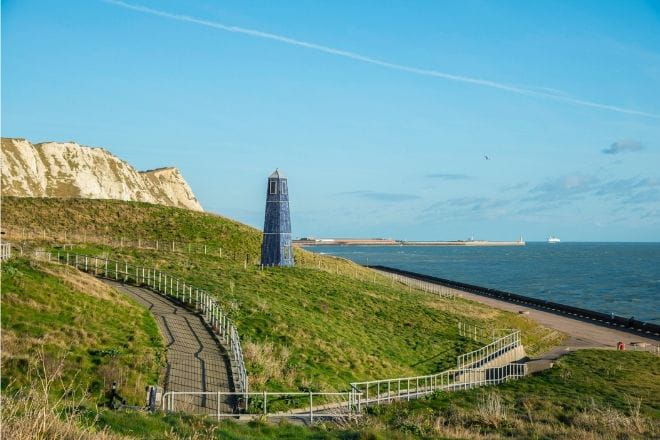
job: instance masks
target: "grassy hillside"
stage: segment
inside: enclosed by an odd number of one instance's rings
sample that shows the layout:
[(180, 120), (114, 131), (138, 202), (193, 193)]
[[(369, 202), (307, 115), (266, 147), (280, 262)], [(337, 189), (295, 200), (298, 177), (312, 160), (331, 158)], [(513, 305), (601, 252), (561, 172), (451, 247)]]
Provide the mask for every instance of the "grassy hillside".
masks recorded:
[[(639, 439), (658, 438), (660, 427), (658, 412), (660, 408), (660, 364), (657, 357), (647, 353), (640, 353), (590, 350), (572, 353), (561, 359), (554, 368), (527, 378), (500, 386), (450, 393), (442, 393), (420, 400), (375, 408), (363, 418), (338, 424), (321, 424), (310, 428), (286, 424), (272, 425), (262, 422), (239, 424), (232, 421), (217, 422), (199, 417), (176, 414), (170, 415), (90, 410), (64, 418), (51, 416), (59, 431), (83, 433), (78, 438), (114, 438), (117, 434), (133, 439), (168, 439), (187, 438), (255, 440), (260, 439), (314, 439), (321, 440), (350, 439), (376, 440), (397, 439), (531, 439)], [(13, 422), (14, 401), (4, 411), (4, 421)], [(18, 428), (29, 422), (23, 418), (21, 424), (3, 425), (3, 429)], [(32, 433), (41, 429), (42, 424), (37, 424)]]
[[(656, 438), (660, 433), (660, 364), (657, 357), (649, 353), (587, 350), (569, 354), (558, 361), (554, 368), (521, 380), (498, 386), (451, 393), (439, 393), (429, 398), (372, 408), (365, 418), (340, 428), (333, 426), (323, 426), (312, 429), (288, 426), (267, 426), (257, 423), (247, 426), (239, 427), (230, 422), (215, 424), (184, 417), (172, 416), (166, 417), (152, 416), (151, 423), (157, 427), (152, 433), (164, 432), (171, 429), (184, 435), (193, 425), (210, 430), (215, 425), (216, 438), (287, 438), (313, 438), (324, 439), (347, 438), (404, 438), (419, 439), (442, 438), (476, 438), (613, 439), (637, 439)], [(101, 425), (128, 434), (124, 423), (119, 423), (116, 415), (108, 414), (100, 418)], [(139, 426), (138, 419), (137, 415), (132, 423)]]
[(480, 388), (465, 392), (443, 393), (413, 402), (381, 407), (373, 411), (367, 424), (389, 430), (415, 433), (421, 436), (440, 436), (477, 438), (482, 435), (502, 436), (521, 438), (656, 438), (660, 433), (660, 363), (657, 356), (648, 353), (586, 350), (572, 353), (560, 359), (554, 368), (524, 379), (495, 387)]
[(95, 402), (101, 403), (103, 394), (115, 380), (119, 383), (122, 394), (131, 401), (142, 403), (145, 385), (158, 383), (164, 350), (158, 328), (150, 313), (129, 299), (95, 279), (71, 268), (23, 259), (14, 259), (2, 264), (2, 387), (5, 392), (19, 389), (24, 385), (42, 384), (45, 378), (55, 378), (51, 391), (57, 396), (66, 389), (69, 394), (85, 395)]
[(2, 197), (2, 211), (3, 229), (18, 236), (24, 231), (41, 237), (44, 230), (48, 239), (59, 239), (76, 234), (99, 238), (107, 237), (122, 238), (129, 240), (160, 240), (165, 243), (173, 241), (206, 243), (210, 249), (222, 248), (225, 256), (243, 261), (247, 254), (254, 258), (260, 253), (261, 233), (253, 228), (214, 214), (193, 211), (148, 203), (110, 200), (33, 198)]
[(432, 373), (454, 366), (457, 355), (474, 348), (478, 345), (457, 335), (456, 322), (461, 320), (498, 328), (522, 328), (526, 344), (537, 352), (559, 342), (562, 335), (538, 326), (526, 318), (461, 299), (451, 300), (407, 288), (350, 262), (297, 250), (298, 267), (260, 270), (256, 265), (245, 265), (244, 258), (232, 258), (246, 252), (258, 253), (260, 240), (259, 231), (218, 216), (161, 206), (113, 201), (35, 199), (7, 199), (3, 205), (3, 219), (8, 225), (29, 227), (37, 225), (53, 230), (83, 229), (111, 234), (134, 234), (187, 241), (203, 241), (223, 246), (223, 256), (127, 248), (120, 249), (99, 245), (79, 245), (72, 250), (82, 253), (102, 255), (158, 267), (217, 294), (220, 301), (233, 317), (241, 334), (248, 370), (253, 388), (285, 389), (346, 390), (349, 381)]

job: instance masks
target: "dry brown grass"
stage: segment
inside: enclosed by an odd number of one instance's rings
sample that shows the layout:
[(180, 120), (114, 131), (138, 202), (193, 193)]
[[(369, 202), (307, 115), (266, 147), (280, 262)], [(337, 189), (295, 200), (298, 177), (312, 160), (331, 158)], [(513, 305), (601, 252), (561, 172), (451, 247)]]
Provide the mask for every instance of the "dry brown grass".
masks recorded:
[(60, 264), (36, 260), (34, 263), (39, 270), (60, 279), (63, 284), (75, 290), (100, 299), (112, 301), (121, 306), (130, 304), (126, 297), (118, 292), (114, 289), (93, 276), (69, 266), (65, 266)]
[(504, 437), (518, 439), (589, 440), (602, 440), (643, 439), (658, 438), (659, 430), (657, 421), (641, 415), (640, 400), (630, 399), (628, 408), (624, 411), (605, 406), (599, 406), (593, 403), (590, 407), (571, 417), (567, 416), (565, 422), (560, 422), (542, 411), (534, 413), (534, 418), (530, 417), (530, 413), (524, 414), (509, 406), (496, 390), (482, 396), (479, 402), (471, 408), (452, 406), (445, 410), (435, 410), (428, 408), (423, 411), (409, 412), (403, 406), (394, 411), (395, 415), (385, 423), (383, 419), (376, 416), (369, 416), (352, 422), (352, 426), (358, 429), (396, 430), (415, 434), (420, 437), (458, 439), (499, 439)]
[(270, 342), (257, 342), (249, 341), (243, 345), (243, 352), (246, 363), (250, 366), (250, 385), (258, 387), (265, 385), (269, 380), (283, 383), (289, 386), (293, 386), (295, 376), (288, 366), (290, 354), (289, 350), (283, 346), (277, 346)]
[(508, 420), (508, 411), (502, 400), (501, 396), (494, 392), (484, 396), (477, 406), (475, 411), (477, 416), (483, 425), (492, 427), (498, 429), (502, 424)]
[(3, 393), (1, 397), (2, 411), (1, 435), (4, 440), (90, 440), (94, 439), (105, 440), (114, 440), (127, 438), (94, 427), (92, 422), (86, 421), (75, 411), (71, 409), (79, 406), (82, 400), (74, 402), (68, 401), (65, 396), (75, 394), (71, 392), (62, 394), (62, 397), (55, 399), (51, 397), (53, 388), (63, 387), (68, 390), (73, 391), (73, 383), (63, 384), (61, 378), (64, 365), (64, 359), (55, 362), (49, 362), (42, 352), (40, 356), (40, 369), (31, 369), (29, 373), (33, 380), (30, 386), (17, 391)]

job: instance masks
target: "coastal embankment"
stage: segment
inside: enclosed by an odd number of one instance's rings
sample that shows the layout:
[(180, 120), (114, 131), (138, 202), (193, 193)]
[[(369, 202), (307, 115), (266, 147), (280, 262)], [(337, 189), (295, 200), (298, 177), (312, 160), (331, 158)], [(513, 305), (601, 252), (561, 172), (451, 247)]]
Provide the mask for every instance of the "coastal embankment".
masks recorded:
[(295, 246), (356, 246), (452, 246), (464, 246), (468, 247), (493, 246), (523, 246), (526, 244), (524, 240), (512, 241), (465, 240), (447, 241), (410, 241), (390, 239), (355, 239), (351, 238), (325, 239), (318, 239), (305, 238), (292, 241)]
[(463, 297), (500, 309), (524, 314), (540, 324), (568, 334), (571, 338), (557, 351), (581, 348), (615, 348), (619, 342), (624, 342), (627, 347), (644, 347), (644, 345), (657, 345), (660, 338), (660, 325), (641, 321), (551, 302), (516, 294), (454, 281), (384, 266), (368, 266), (373, 269), (385, 273), (455, 289)]

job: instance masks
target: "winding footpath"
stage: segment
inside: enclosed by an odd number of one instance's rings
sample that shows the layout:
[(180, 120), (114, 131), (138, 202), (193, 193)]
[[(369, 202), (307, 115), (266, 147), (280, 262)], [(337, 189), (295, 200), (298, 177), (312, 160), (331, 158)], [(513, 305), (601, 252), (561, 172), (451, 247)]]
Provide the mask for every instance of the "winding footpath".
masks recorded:
[(235, 403), (227, 396), (214, 394), (218, 392), (233, 392), (232, 370), (228, 354), (198, 314), (159, 294), (150, 290), (108, 280), (103, 281), (117, 290), (130, 296), (154, 315), (167, 348), (167, 365), (164, 372), (164, 392), (177, 391), (194, 391), (212, 393), (193, 397), (189, 396), (174, 396), (177, 410), (199, 413), (234, 413)]

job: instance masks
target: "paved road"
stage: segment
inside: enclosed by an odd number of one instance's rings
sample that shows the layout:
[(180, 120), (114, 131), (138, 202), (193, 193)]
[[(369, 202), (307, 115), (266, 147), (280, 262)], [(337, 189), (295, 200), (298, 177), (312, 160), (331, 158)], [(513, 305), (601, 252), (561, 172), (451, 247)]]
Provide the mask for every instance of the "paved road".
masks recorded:
[[(167, 365), (164, 372), (165, 381), (164, 385), (165, 391), (198, 391), (203, 392), (234, 391), (231, 367), (227, 353), (197, 314), (150, 290), (106, 280), (114, 288), (129, 295), (151, 311), (156, 319), (167, 348)], [(229, 397), (213, 395), (202, 396), (176, 396), (175, 409), (204, 413), (216, 413), (218, 409), (224, 413), (233, 413), (234, 404)]]

